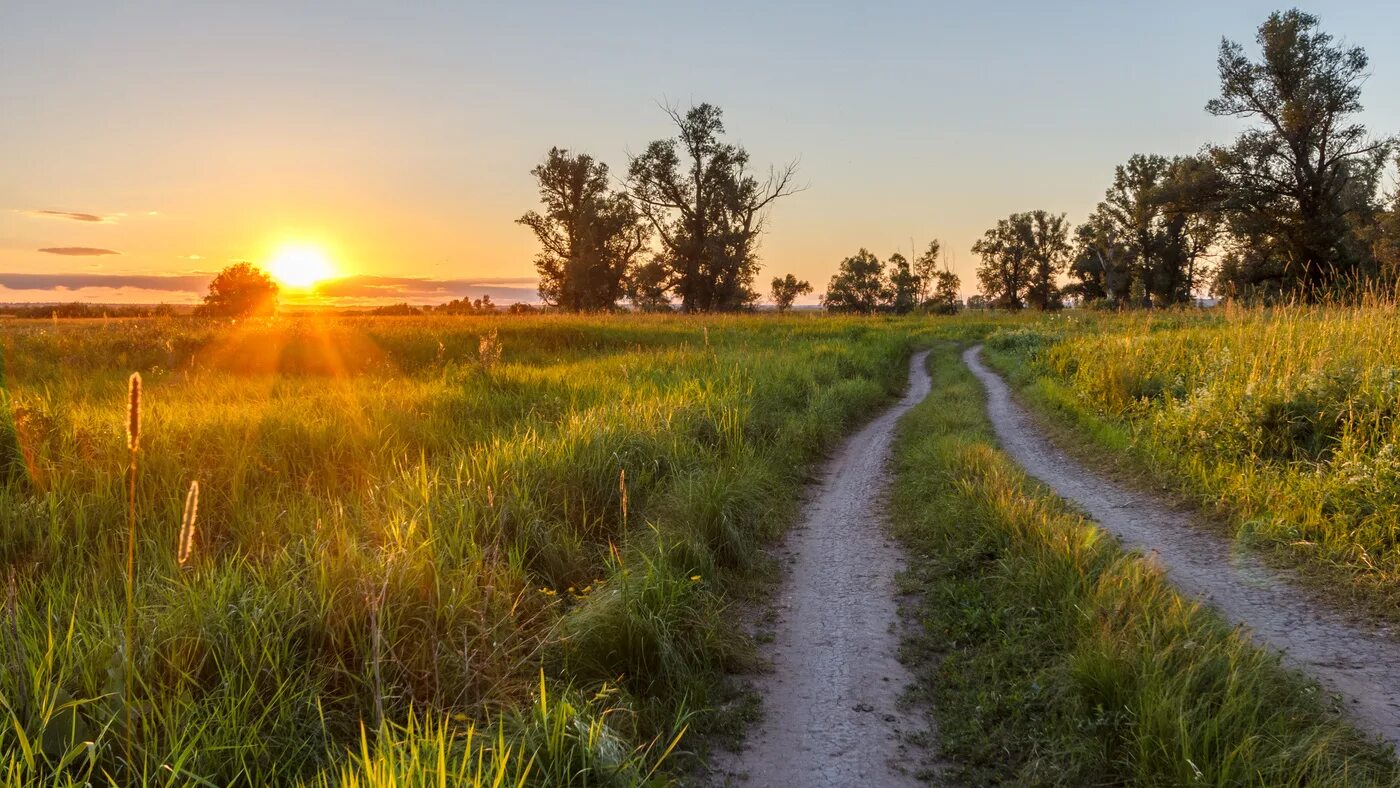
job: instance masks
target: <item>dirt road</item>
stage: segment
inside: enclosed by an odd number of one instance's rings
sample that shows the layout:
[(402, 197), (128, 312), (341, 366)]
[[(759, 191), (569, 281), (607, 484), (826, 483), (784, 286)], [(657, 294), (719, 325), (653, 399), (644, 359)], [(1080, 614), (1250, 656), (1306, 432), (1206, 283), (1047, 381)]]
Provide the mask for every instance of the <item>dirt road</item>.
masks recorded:
[(921, 784), (899, 768), (905, 752), (899, 734), (922, 728), (918, 720), (899, 711), (896, 700), (912, 678), (896, 658), (901, 637), (894, 579), (905, 563), (902, 551), (887, 534), (883, 507), (888, 461), (896, 421), (929, 393), (929, 379), (924, 367), (926, 352), (912, 358), (907, 394), (898, 402), (846, 441), (826, 465), (821, 482), (786, 541), (787, 575), (782, 586), (773, 644), (765, 652), (773, 668), (755, 682), (763, 700), (763, 719), (749, 733), (746, 750), (719, 763), (719, 776), (735, 785), (816, 788), (824, 786), (909, 786)]
[(1343, 696), (1356, 724), (1400, 746), (1400, 644), (1384, 633), (1347, 621), (1301, 589), (1284, 573), (1270, 569), (1229, 541), (1197, 523), (1193, 514), (1168, 507), (1155, 497), (1112, 482), (1086, 468), (1052, 446), (1011, 397), (1004, 381), (981, 363), (979, 346), (965, 351), (963, 359), (987, 390), (988, 412), (1002, 446), (1030, 474), (1079, 507), (1128, 546), (1155, 555), (1175, 586), (1189, 596), (1206, 600), (1232, 622), (1244, 625), (1257, 641), (1284, 652), (1285, 662), (1315, 677), (1326, 689)]

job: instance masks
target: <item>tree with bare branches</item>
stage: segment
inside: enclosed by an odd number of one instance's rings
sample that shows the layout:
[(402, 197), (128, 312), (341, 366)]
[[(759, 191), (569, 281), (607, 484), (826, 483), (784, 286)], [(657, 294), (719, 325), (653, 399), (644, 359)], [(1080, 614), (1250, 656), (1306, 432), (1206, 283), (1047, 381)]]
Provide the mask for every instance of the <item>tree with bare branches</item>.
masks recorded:
[(795, 182), (796, 162), (771, 169), (763, 181), (751, 173), (749, 155), (742, 147), (723, 141), (722, 110), (703, 102), (683, 113), (676, 107), (665, 108), (678, 130), (676, 138), (654, 141), (630, 162), (628, 183), (632, 200), (657, 233), (662, 246), (658, 260), (666, 267), (665, 287), (678, 298), (684, 311), (713, 311), (743, 308), (758, 299), (753, 284), (758, 268), (756, 248), (772, 203), (799, 190)]

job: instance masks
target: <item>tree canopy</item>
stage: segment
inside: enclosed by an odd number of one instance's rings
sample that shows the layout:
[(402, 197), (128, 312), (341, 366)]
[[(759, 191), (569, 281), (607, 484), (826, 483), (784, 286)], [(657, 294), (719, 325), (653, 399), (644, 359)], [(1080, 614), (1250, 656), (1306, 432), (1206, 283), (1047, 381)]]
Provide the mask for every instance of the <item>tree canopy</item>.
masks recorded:
[(628, 292), (627, 281), (648, 240), (649, 229), (626, 195), (609, 188), (607, 165), (586, 154), (575, 154), (557, 147), (550, 150), (544, 162), (530, 171), (538, 183), (543, 212), (530, 211), (516, 221), (532, 230), (542, 247), (534, 262), (540, 275), (539, 294), (544, 303), (574, 312), (612, 310)]
[(246, 317), (271, 315), (277, 310), (279, 287), (263, 270), (247, 262), (242, 262), (224, 268), (211, 282), (201, 308), (202, 314), (224, 317)]
[(749, 155), (742, 147), (723, 140), (725, 129), (720, 108), (702, 103), (683, 113), (674, 107), (666, 110), (678, 130), (675, 138), (654, 141), (630, 162), (628, 177), (629, 193), (660, 239), (658, 286), (678, 297), (683, 311), (731, 310), (747, 306), (759, 297), (753, 286), (758, 267), (757, 244), (773, 202), (795, 192), (796, 163), (772, 169), (763, 181), (751, 173)]

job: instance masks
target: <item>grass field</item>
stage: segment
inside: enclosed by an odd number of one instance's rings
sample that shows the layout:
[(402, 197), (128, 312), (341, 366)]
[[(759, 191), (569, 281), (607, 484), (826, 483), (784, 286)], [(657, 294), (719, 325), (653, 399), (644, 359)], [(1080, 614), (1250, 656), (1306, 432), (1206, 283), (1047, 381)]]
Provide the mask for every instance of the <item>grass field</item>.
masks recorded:
[[(904, 385), (910, 333), (891, 322), (818, 319), (544, 318), (298, 319), (235, 326), (175, 320), (7, 324), (3, 329), (7, 410), (14, 416), (1, 433), (0, 546), (9, 586), (0, 628), (1, 778), (8, 784), (295, 782), (364, 785), (436, 784), (461, 778), (488, 784), (634, 784), (661, 779), (660, 763), (687, 749), (686, 726), (704, 721), (715, 678), (745, 651), (725, 613), (727, 584), (743, 579), (759, 544), (782, 529), (810, 461)], [(127, 631), (128, 374), (142, 374), (135, 496), (134, 613)], [(193, 481), (200, 485), (189, 559), (179, 561), (183, 509)]]
[[(6, 784), (603, 785), (669, 784), (683, 774), (704, 733), (738, 726), (720, 678), (754, 659), (731, 608), (736, 598), (767, 589), (761, 550), (793, 517), (800, 488), (827, 448), (902, 390), (912, 348), (934, 346), (934, 393), (902, 426), (892, 511), (912, 558), (907, 588), (921, 596), (924, 633), (909, 649), (941, 724), (935, 746), (963, 781), (1047, 784), (1394, 784), (1394, 759), (1350, 730), (1312, 684), (1286, 671), (1032, 483), (992, 445), (977, 389), (953, 346), (986, 337), (991, 356), (1033, 400), (1102, 455), (1221, 508), (1241, 532), (1380, 601), (1393, 593), (1400, 465), (1395, 466), (1396, 318), (1384, 308), (1341, 309), (931, 318), (705, 317), (298, 318), (236, 324), (188, 320), (10, 321), (0, 326), (5, 406), (0, 412), (0, 582), (0, 780)], [(138, 450), (131, 452), (130, 373), (141, 374)]]

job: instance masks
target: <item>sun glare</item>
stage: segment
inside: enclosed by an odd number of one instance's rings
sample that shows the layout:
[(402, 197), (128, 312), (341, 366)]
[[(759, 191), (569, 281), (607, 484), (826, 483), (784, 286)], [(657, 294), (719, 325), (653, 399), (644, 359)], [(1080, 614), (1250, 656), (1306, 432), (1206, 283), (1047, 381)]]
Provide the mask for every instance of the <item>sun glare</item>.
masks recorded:
[(278, 248), (268, 262), (267, 267), (270, 274), (282, 284), (292, 288), (307, 289), (326, 279), (333, 277), (335, 273), (333, 265), (324, 250), (317, 246), (301, 244), (287, 244)]

